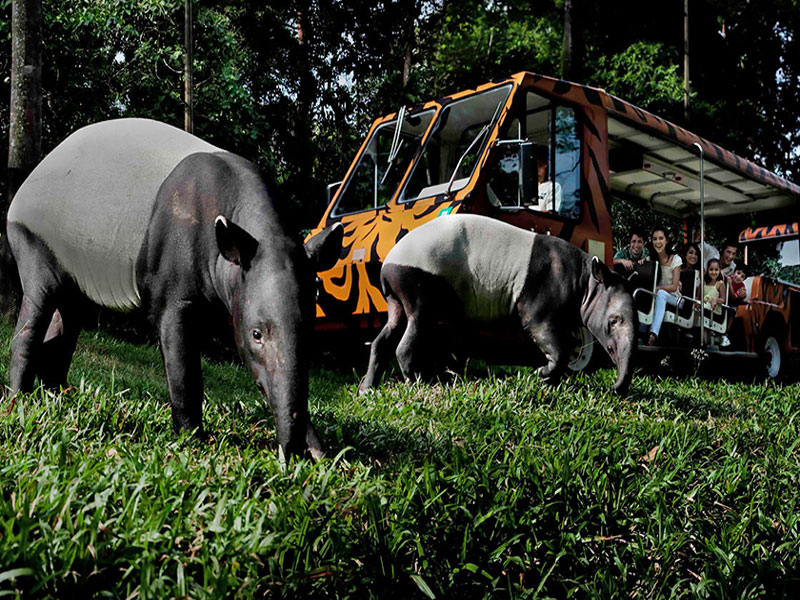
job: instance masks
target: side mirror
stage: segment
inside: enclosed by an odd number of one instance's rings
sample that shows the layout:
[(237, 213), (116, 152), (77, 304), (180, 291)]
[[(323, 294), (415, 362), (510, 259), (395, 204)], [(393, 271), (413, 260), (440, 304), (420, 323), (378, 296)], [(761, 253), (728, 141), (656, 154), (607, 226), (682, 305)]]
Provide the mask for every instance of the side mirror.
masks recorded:
[(331, 201), (341, 185), (342, 181), (331, 183), (327, 185), (326, 189), (327, 205), (330, 205)]
[(538, 166), (536, 163), (537, 149), (537, 145), (532, 142), (521, 142), (519, 146), (520, 182), (520, 205), (527, 206), (538, 203)]
[(489, 184), (490, 190), (494, 197), (493, 203), (499, 207), (516, 209), (537, 204), (538, 200), (538, 172), (535, 160), (537, 147), (534, 143), (522, 140), (503, 140), (498, 142), (495, 165)]

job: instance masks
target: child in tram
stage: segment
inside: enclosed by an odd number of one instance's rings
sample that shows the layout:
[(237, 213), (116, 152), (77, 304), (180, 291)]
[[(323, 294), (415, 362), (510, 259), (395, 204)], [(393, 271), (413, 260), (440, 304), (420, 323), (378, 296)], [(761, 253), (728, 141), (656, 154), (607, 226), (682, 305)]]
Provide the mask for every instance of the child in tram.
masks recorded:
[(747, 296), (747, 291), (745, 281), (748, 276), (748, 269), (746, 265), (739, 265), (737, 264), (730, 279), (730, 293), (729, 304), (736, 306), (747, 303), (749, 303)]
[(721, 314), (722, 307), (721, 306), (725, 301), (724, 294), (725, 290), (719, 259), (714, 258), (708, 261), (708, 265), (703, 278), (703, 295), (705, 308), (712, 311), (716, 315)]
[[(725, 286), (721, 270), (720, 261), (716, 257), (708, 261), (708, 265), (703, 278), (703, 296), (705, 309), (712, 311), (713, 315), (721, 315), (722, 311), (722, 306), (725, 302)], [(726, 347), (731, 344), (726, 334), (722, 334), (720, 345)]]
[[(729, 285), (728, 300), (728, 305), (734, 307), (750, 304), (750, 300), (747, 296), (747, 290), (745, 281), (749, 275), (749, 270), (747, 265), (741, 265), (737, 264), (731, 276), (728, 280)], [(726, 332), (722, 337), (721, 346), (726, 347), (731, 344), (728, 334), (734, 323), (735, 312), (732, 312), (729, 316)]]

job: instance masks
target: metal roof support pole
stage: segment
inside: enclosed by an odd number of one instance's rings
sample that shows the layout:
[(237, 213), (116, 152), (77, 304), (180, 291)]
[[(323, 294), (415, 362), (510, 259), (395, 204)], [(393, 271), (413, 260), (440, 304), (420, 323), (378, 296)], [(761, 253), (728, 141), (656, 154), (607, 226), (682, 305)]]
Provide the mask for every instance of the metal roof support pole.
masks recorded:
[[(701, 291), (703, 290), (704, 276), (706, 266), (704, 253), (705, 235), (704, 195), (704, 153), (702, 145), (696, 142), (693, 145), (699, 150), (700, 162), (700, 221), (701, 231), (700, 254), (701, 276)], [(700, 348), (705, 347), (704, 323), (704, 295), (701, 293), (700, 298)]]

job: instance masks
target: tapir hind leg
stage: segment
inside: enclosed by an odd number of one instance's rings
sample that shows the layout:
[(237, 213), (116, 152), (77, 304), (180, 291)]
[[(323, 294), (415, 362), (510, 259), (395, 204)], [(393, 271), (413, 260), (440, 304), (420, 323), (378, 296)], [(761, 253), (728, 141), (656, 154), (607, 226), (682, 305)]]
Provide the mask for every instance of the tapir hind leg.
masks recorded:
[(67, 385), (67, 376), (80, 332), (80, 318), (78, 312), (70, 306), (62, 304), (53, 314), (50, 324), (45, 335), (39, 360), (38, 375), (42, 384), (49, 389), (56, 390)]
[(460, 301), (445, 279), (413, 267), (390, 264), (384, 266), (381, 274), (382, 280), (391, 283), (391, 290), (401, 304), (407, 322), (406, 327), (396, 351), (396, 355), (403, 375), (409, 379), (431, 380), (437, 373), (437, 365), (444, 363), (444, 356), (447, 345), (443, 338), (441, 329), (436, 330), (439, 323), (459, 322), (463, 312)]
[(388, 313), (388, 321), (371, 345), (370, 358), (367, 372), (359, 387), (359, 392), (364, 393), (374, 386), (379, 380), (391, 358), (392, 352), (396, 349), (406, 323), (406, 318), (401, 303), (390, 295), (387, 299)]
[(416, 295), (413, 299), (403, 298), (403, 307), (407, 322), (405, 330), (397, 347), (396, 356), (401, 370), (405, 378), (413, 381), (417, 380), (430, 381), (435, 375), (435, 367), (434, 362), (437, 351), (442, 349), (435, 338), (433, 329), (436, 323), (431, 305), (427, 304), (423, 296)]
[(12, 339), (9, 372), (9, 383), (12, 391), (31, 392), (36, 378), (42, 365), (43, 343), (57, 306), (59, 297), (62, 293), (62, 282), (65, 276), (59, 270), (57, 262), (45, 244), (25, 228), (15, 223), (9, 223), (8, 228), (9, 241), (13, 249), (19, 272), (23, 295), (14, 335)]
[(53, 312), (53, 306), (49, 299), (23, 293), (22, 301), (19, 315), (11, 346), (11, 353), (9, 369), (9, 383), (12, 391), (29, 392), (33, 390), (34, 384), (41, 358), (42, 343), (51, 320)]

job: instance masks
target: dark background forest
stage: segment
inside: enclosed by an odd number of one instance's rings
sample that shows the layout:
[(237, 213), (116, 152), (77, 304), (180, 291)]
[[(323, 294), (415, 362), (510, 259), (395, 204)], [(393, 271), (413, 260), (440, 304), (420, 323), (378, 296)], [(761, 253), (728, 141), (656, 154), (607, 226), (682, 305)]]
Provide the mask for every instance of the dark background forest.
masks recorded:
[[(194, 3), (195, 134), (255, 161), (276, 181), (282, 199), (297, 217), (298, 226), (309, 228), (317, 223), (325, 203), (325, 184), (341, 179), (372, 120), (403, 105), (418, 103), (526, 69), (599, 87), (687, 127), (702, 136), (797, 181), (797, 149), (800, 145), (800, 54), (795, 32), (800, 31), (800, 8), (795, 0), (728, 1), (690, 0), (691, 98), (687, 115), (683, 104), (683, 1), (644, 3), (627, 0), (595, 3), (584, 0), (399, 0), (382, 2), (359, 0), (303, 0), (269, 5), (238, 0), (210, 0)], [(183, 0), (44, 0), (42, 5), (43, 49), (43, 105), (42, 150), (44, 155), (72, 131), (94, 121), (123, 116), (146, 116), (179, 126), (183, 124)], [(8, 103), (11, 48), (11, 0), (0, 0), (0, 91), (0, 96)], [(0, 109), (0, 153), (8, 155), (8, 105)], [(565, 11), (571, 20), (571, 48), (564, 45)], [(5, 190), (6, 171), (0, 172), (0, 190)], [(562, 64), (564, 50), (571, 50), (568, 63)]]

